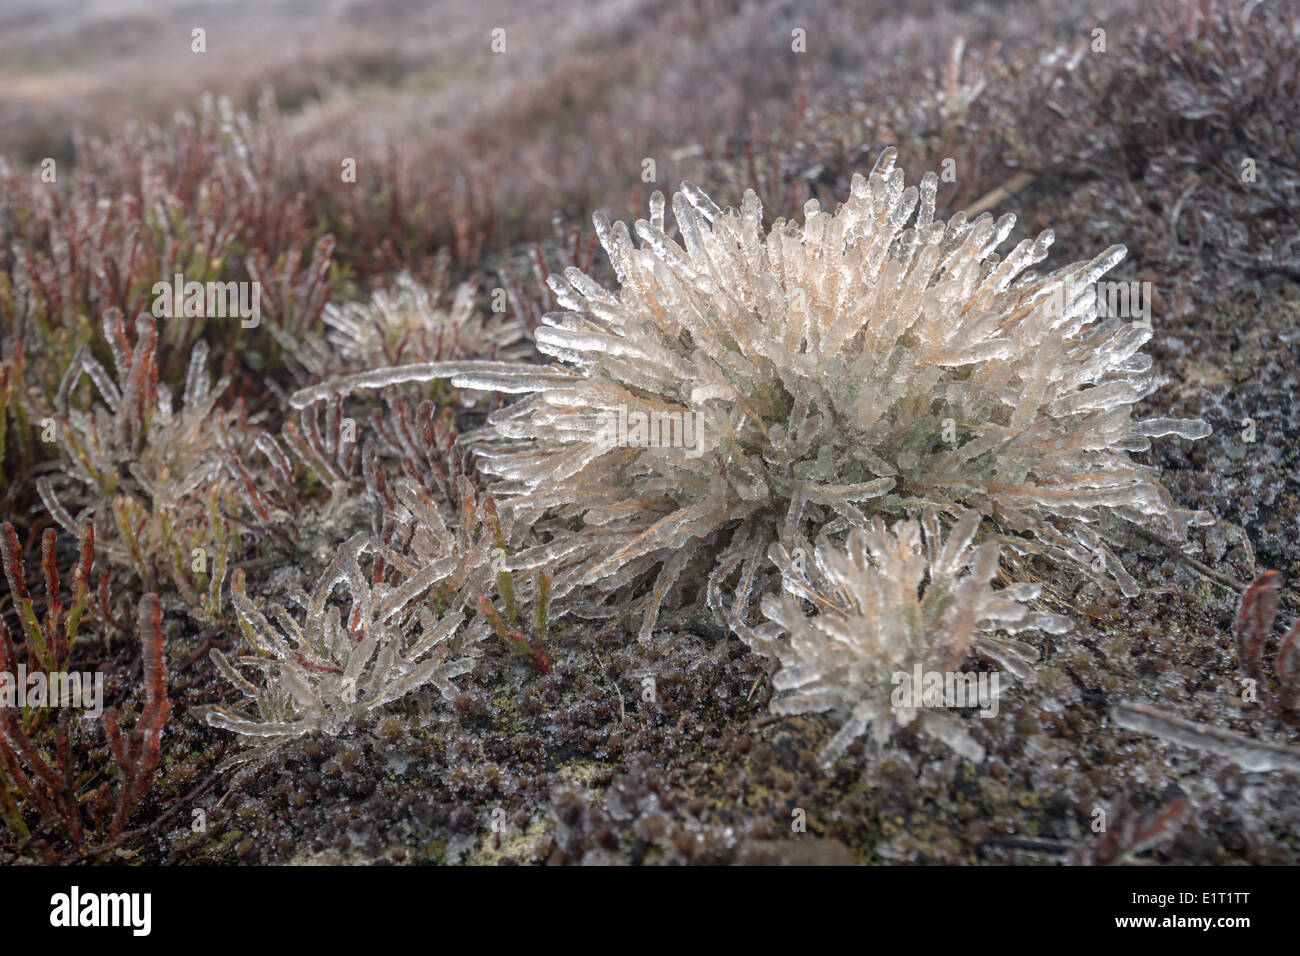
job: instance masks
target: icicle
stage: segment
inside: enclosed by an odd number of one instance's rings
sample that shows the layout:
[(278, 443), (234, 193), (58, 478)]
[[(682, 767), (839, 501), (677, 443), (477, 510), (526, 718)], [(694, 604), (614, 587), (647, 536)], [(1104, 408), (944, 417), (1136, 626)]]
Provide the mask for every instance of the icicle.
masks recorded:
[(1126, 701), (1116, 705), (1112, 712), (1112, 718), (1117, 725), (1126, 729), (1158, 736), (1177, 744), (1223, 756), (1249, 772), (1281, 771), (1295, 773), (1300, 772), (1300, 750), (1284, 746), (1264, 743), (1254, 739), (1180, 718), (1139, 702)]

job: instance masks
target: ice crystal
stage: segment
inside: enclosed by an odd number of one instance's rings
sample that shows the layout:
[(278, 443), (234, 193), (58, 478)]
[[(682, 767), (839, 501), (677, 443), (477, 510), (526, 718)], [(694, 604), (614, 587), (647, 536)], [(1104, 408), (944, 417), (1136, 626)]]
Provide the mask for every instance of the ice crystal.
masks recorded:
[(849, 200), (831, 214), (809, 201), (802, 226), (779, 219), (765, 232), (759, 199), (747, 191), (738, 210), (721, 210), (698, 188), (686, 183), (672, 201), (679, 243), (666, 234), (663, 196), (652, 196), (649, 219), (636, 222), (637, 246), (626, 226), (596, 214), (595, 227), (621, 287), (613, 294), (574, 267), (548, 280), (566, 312), (550, 313), (536, 335), (538, 348), (559, 363), (433, 362), (374, 370), (299, 391), (292, 400), (299, 407), (338, 392), (448, 376), (456, 385), (528, 396), (500, 411), (473, 441), (482, 471), (499, 479), (492, 493), (535, 521), (546, 515), (584, 527), (570, 554), (584, 580), (611, 588), (659, 571), (642, 633), (649, 633), (660, 599), (684, 568), (687, 549), (703, 544), (714, 558), (710, 594), (737, 567), (750, 577), (768, 544), (831, 521), (863, 528), (873, 515), (933, 506), (949, 519), (971, 506), (1018, 546), (1116, 579), (1127, 594), (1138, 588), (1111, 550), (1126, 519), (1181, 541), (1188, 525), (1208, 518), (1178, 509), (1152, 469), (1129, 458), (1159, 436), (1201, 437), (1209, 432), (1203, 421), (1132, 418), (1133, 405), (1159, 386), (1141, 346), (1153, 335), (1149, 324), (1098, 315), (1095, 283), (1125, 255), (1121, 245), (1043, 276), (1025, 270), (1045, 257), (1054, 235), (1047, 230), (1000, 257), (995, 251), (1011, 232), (1015, 217), (935, 220), (936, 176), (906, 189), (891, 148), (868, 176), (854, 176)]
[(879, 517), (849, 532), (842, 548), (823, 537), (809, 555), (802, 548), (791, 554), (781, 543), (772, 546), (770, 556), (783, 573), (782, 594), (764, 596), (761, 607), (767, 622), (753, 629), (736, 620), (732, 626), (754, 650), (776, 660), (774, 714), (830, 712), (843, 723), (820, 754), (827, 766), (869, 727), (876, 741), (885, 742), (895, 729), (920, 717), (920, 725), (962, 754), (978, 761), (984, 757), (982, 749), (949, 714), (895, 704), (895, 692), (916, 673), (947, 675), (957, 672), (972, 654), (981, 655), (1015, 678), (1033, 679), (1028, 665), (1038, 656), (1033, 647), (995, 632), (1011, 634), (1033, 629), (1059, 633), (1069, 627), (1065, 619), (1027, 605), (1039, 595), (1040, 585), (1020, 583), (996, 591), (991, 585), (1000, 564), (996, 542), (973, 545), (980, 515), (968, 510), (944, 541), (934, 513), (887, 528)]

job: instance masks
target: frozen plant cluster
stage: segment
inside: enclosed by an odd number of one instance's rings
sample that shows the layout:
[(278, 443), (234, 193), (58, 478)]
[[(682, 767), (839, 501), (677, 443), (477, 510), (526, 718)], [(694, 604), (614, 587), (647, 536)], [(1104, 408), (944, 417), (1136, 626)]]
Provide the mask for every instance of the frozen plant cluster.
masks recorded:
[[(537, 333), (538, 348), (556, 364), (473, 362), (405, 365), (335, 380), (295, 394), (299, 407), (336, 392), (446, 376), (459, 385), (527, 396), (499, 412), (474, 442), (495, 494), (535, 517), (581, 518), (590, 543), (577, 570), (587, 583), (624, 584), (659, 566), (663, 588), (683, 569), (674, 556), (717, 537), (713, 567), (724, 575), (780, 537), (835, 520), (862, 527), (869, 516), (930, 504), (950, 518), (972, 506), (1024, 548), (1108, 572), (1131, 594), (1136, 586), (1106, 543), (1123, 518), (1179, 540), (1205, 515), (1179, 510), (1150, 468), (1129, 458), (1159, 436), (1203, 437), (1209, 427), (1199, 421), (1134, 418), (1133, 407), (1160, 385), (1140, 347), (1151, 337), (1150, 325), (1097, 315), (1095, 282), (1124, 257), (1123, 246), (1041, 276), (1027, 269), (1045, 257), (1054, 236), (1047, 230), (1001, 257), (995, 251), (1014, 227), (1015, 217), (934, 220), (936, 176), (908, 188), (888, 149), (869, 176), (855, 176), (850, 199), (832, 214), (809, 201), (804, 225), (779, 220), (765, 232), (758, 198), (747, 191), (740, 210), (722, 210), (690, 183), (673, 200), (679, 242), (666, 235), (663, 197), (652, 196), (650, 219), (636, 222), (637, 246), (626, 226), (596, 215), (596, 230), (621, 284), (614, 294), (574, 268), (549, 281), (568, 312), (551, 313)], [(608, 421), (636, 412), (662, 421), (664, 413), (696, 423), (705, 454), (657, 442), (621, 446), (605, 441)]]
[(919, 719), (923, 728), (976, 762), (983, 759), (983, 749), (943, 711), (892, 706), (899, 674), (955, 672), (975, 653), (1023, 680), (1032, 680), (1030, 666), (1039, 656), (1032, 646), (1005, 636), (1032, 629), (1061, 634), (1070, 627), (1067, 619), (1028, 606), (1041, 593), (1041, 585), (1021, 583), (997, 590), (991, 586), (1000, 566), (997, 542), (974, 543), (980, 518), (970, 510), (960, 518), (945, 541), (934, 513), (896, 523), (891, 530), (877, 517), (864, 529), (852, 528), (842, 548), (824, 537), (813, 550), (801, 548), (793, 555), (774, 543), (769, 556), (783, 573), (782, 593), (765, 595), (760, 605), (767, 622), (755, 628), (737, 624), (739, 635), (752, 649), (779, 662), (771, 711), (780, 714), (830, 712), (843, 722), (820, 754), (827, 767), (868, 727), (877, 741), (886, 741), (894, 729)]
[[(1031, 268), (1046, 257), (1054, 235), (1047, 230), (1000, 255), (1016, 217), (935, 220), (936, 175), (908, 187), (890, 148), (867, 176), (854, 176), (849, 199), (832, 213), (807, 202), (803, 224), (779, 219), (766, 229), (758, 197), (747, 190), (738, 210), (720, 208), (689, 182), (673, 198), (674, 238), (661, 193), (651, 197), (649, 218), (629, 227), (596, 214), (594, 227), (620, 285), (612, 292), (575, 267), (547, 279), (563, 311), (546, 314), (535, 344), (552, 362), (433, 360), (362, 371), (301, 389), (290, 400), (300, 410), (362, 390), (447, 379), (457, 387), (519, 396), (462, 441), (474, 453), (490, 494), (542, 540), (557, 582), (610, 595), (643, 595), (641, 638), (651, 638), (660, 608), (682, 578), (702, 572), (707, 603), (718, 619), (783, 664), (782, 687), (816, 686), (778, 706), (824, 706), (849, 714), (832, 754), (869, 723), (885, 726), (872, 696), (880, 670), (904, 656), (964, 659), (967, 650), (1001, 646), (978, 630), (1048, 625), (1042, 614), (1010, 612), (1034, 596), (1025, 585), (984, 592), (998, 563), (996, 550), (977, 550), (969, 579), (952, 581), (968, 544), (997, 537), (1012, 570), (1031, 554), (1139, 592), (1114, 550), (1133, 524), (1176, 543), (1209, 515), (1179, 509), (1153, 470), (1130, 457), (1158, 436), (1204, 437), (1209, 426), (1198, 420), (1135, 417), (1135, 405), (1160, 385), (1142, 348), (1152, 335), (1150, 324), (1099, 314), (1095, 283), (1125, 256), (1122, 245), (1042, 275)], [(746, 626), (753, 597), (770, 577), (765, 557), (792, 554), (797, 542), (843, 535), (859, 571), (854, 577), (818, 543), (820, 578), (802, 580), (778, 559), (786, 594), (801, 593), (821, 611), (814, 625), (768, 597), (763, 610), (792, 635), (785, 645)], [(914, 524), (881, 524), (925, 511), (928, 542), (949, 526), (955, 543), (927, 573), (918, 562), (921, 537)], [(870, 627), (859, 642), (825, 640), (837, 613)], [(906, 619), (912, 637), (887, 636)]]
[[(113, 359), (113, 375), (98, 362), (86, 345), (77, 350), (58, 390), (50, 423), (65, 466), (58, 475), (37, 479), (38, 491), (51, 516), (68, 532), (77, 535), (87, 517), (101, 530), (95, 545), (113, 564), (133, 570), (148, 587), (158, 588), (165, 582), (175, 588), (188, 610), (203, 602), (210, 611), (216, 608), (224, 571), (195, 573), (193, 566), (196, 552), (223, 568), (228, 527), (218, 511), (229, 510), (230, 483), (221, 449), (233, 415), (217, 406), (229, 380), (213, 383), (207, 369), (209, 348), (201, 338), (193, 346), (179, 403), (159, 377), (156, 355), (158, 335), (155, 319), (143, 313), (134, 321), (135, 343), (128, 339), (121, 311), (112, 308), (104, 313), (102, 330)], [(73, 399), (84, 378), (89, 378), (99, 398), (84, 411)]]
[(467, 356), (521, 360), (532, 352), (522, 326), (497, 313), (483, 314), (474, 307), (474, 288), (468, 284), (459, 285), (449, 303), (443, 303), (438, 292), (418, 283), (408, 274), (402, 274), (391, 289), (377, 291), (369, 301), (326, 305), (322, 318), (330, 330), (325, 337), (344, 368), (367, 369), (413, 361), (430, 362)]
[[(211, 725), (258, 737), (292, 737), (314, 730), (337, 734), (352, 725), (360, 715), (431, 684), (450, 700), (458, 692), (450, 680), (473, 667), (475, 645), (486, 631), (481, 622), (462, 630), (466, 617), (460, 610), (446, 609), (440, 618), (422, 599), (433, 587), (453, 576), (457, 569), (456, 555), (449, 552), (394, 587), (369, 580), (361, 564), (363, 555), (374, 546), (368, 535), (360, 532), (343, 545), (311, 595), (292, 594), (302, 613), (302, 623), (278, 603), (268, 607), (274, 622), (246, 597), (243, 571), (236, 571), (232, 583), (233, 602), (242, 630), (256, 653), (240, 658), (240, 665), (264, 678), (256, 684), (245, 677), (217, 650), (212, 653), (217, 666), (247, 697), (245, 710), (211, 707), (206, 716)], [(341, 584), (348, 596), (346, 604), (329, 603), (332, 593)]]

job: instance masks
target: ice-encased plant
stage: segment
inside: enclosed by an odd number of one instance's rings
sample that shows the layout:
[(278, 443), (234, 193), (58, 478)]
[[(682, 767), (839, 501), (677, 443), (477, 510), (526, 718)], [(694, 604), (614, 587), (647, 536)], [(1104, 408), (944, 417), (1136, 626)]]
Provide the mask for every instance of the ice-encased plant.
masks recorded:
[[(221, 453), (222, 430), (234, 425), (234, 415), (217, 405), (229, 379), (212, 382), (207, 369), (208, 347), (201, 338), (193, 345), (182, 395), (176, 404), (169, 388), (159, 380), (156, 321), (144, 312), (134, 320), (135, 344), (129, 343), (121, 311), (109, 308), (102, 317), (102, 330), (113, 358), (113, 376), (92, 355), (88, 345), (77, 349), (55, 399), (51, 422), (63, 466), (55, 477), (38, 478), (38, 491), (50, 515), (69, 532), (77, 532), (86, 516), (93, 517), (97, 529), (96, 548), (115, 564), (134, 570), (148, 588), (160, 589), (164, 582), (172, 584), (189, 610), (203, 604), (207, 613), (217, 613), (232, 529), (224, 515), (232, 509), (230, 484)], [(99, 398), (84, 411), (73, 400), (84, 375), (92, 381)]]
[[(316, 730), (337, 735), (365, 713), (431, 684), (449, 699), (458, 693), (451, 679), (471, 670), (486, 625), (479, 621), (465, 627), (466, 615), (452, 607), (439, 616), (425, 599), (431, 589), (455, 575), (460, 561), (448, 552), (394, 586), (374, 582), (361, 566), (362, 555), (377, 548), (369, 535), (360, 532), (343, 544), (311, 595), (293, 594), (304, 615), (302, 625), (278, 603), (268, 607), (270, 619), (245, 594), (243, 571), (236, 571), (232, 583), (232, 599), (242, 630), (255, 652), (239, 659), (241, 665), (262, 675), (258, 685), (244, 677), (217, 649), (211, 653), (216, 666), (247, 697), (242, 711), (213, 706), (205, 713), (208, 724), (252, 736), (290, 737)], [(331, 595), (340, 584), (349, 595), (346, 604), (330, 604)]]
[(751, 648), (777, 662), (771, 711), (778, 714), (829, 712), (843, 723), (819, 754), (827, 767), (869, 727), (876, 742), (888, 740), (895, 728), (919, 719), (919, 726), (973, 761), (983, 760), (983, 751), (952, 715), (941, 710), (896, 705), (895, 694), (915, 672), (944, 675), (956, 673), (973, 654), (987, 658), (1003, 673), (1028, 681), (1037, 650), (1002, 634), (1033, 630), (1061, 633), (1069, 628), (1067, 619), (1032, 608), (1028, 603), (1040, 594), (1040, 584), (1017, 583), (996, 591), (991, 585), (999, 566), (998, 546), (993, 540), (973, 545), (981, 516), (970, 510), (959, 519), (945, 541), (934, 513), (896, 523), (890, 530), (879, 517), (849, 531), (842, 547), (823, 536), (813, 548), (794, 553), (775, 543), (769, 555), (783, 573), (781, 595), (767, 594), (760, 604), (767, 622), (752, 628), (737, 622), (736, 631)]
[(367, 300), (327, 304), (323, 311), (324, 335), (308, 331), (299, 336), (276, 333), (276, 339), (297, 366), (316, 376), (330, 376), (404, 364), (474, 360), (526, 362), (537, 356), (524, 324), (511, 314), (479, 311), (475, 303), (475, 286), (464, 282), (449, 294), (446, 287), (446, 263), (440, 263), (432, 284), (427, 286), (406, 273), (399, 274), (390, 285), (376, 290)]
[(523, 326), (496, 313), (485, 315), (475, 309), (473, 288), (468, 283), (458, 286), (449, 304), (444, 303), (441, 295), (404, 274), (399, 276), (391, 290), (378, 290), (369, 301), (328, 305), (322, 319), (331, 328), (326, 337), (345, 367), (364, 369), (415, 361), (428, 362), (466, 357), (523, 360), (531, 351)]
[[(297, 617), (275, 602), (260, 610), (247, 596), (243, 571), (235, 571), (231, 588), (234, 609), (251, 651), (237, 662), (257, 680), (249, 680), (217, 649), (211, 655), (218, 669), (246, 698), (236, 708), (212, 707), (206, 711), (207, 723), (252, 737), (287, 738), (314, 731), (337, 735), (353, 728), (365, 713), (432, 684), (447, 700), (459, 693), (451, 679), (470, 671), (482, 650), (482, 639), (499, 627), (506, 644), (543, 672), (550, 668), (544, 641), (552, 621), (564, 614), (552, 608), (552, 599), (565, 596), (565, 587), (551, 588), (552, 575), (536, 570), (546, 564), (549, 552), (537, 546), (459, 471), (444, 476), (411, 463), (411, 472), (391, 480), (371, 447), (365, 455), (366, 494), (358, 497), (374, 510), (377, 533), (358, 532), (341, 545), (310, 596), (290, 587), (289, 596), (302, 612)], [(340, 585), (347, 595), (341, 603), (332, 598)], [(535, 629), (518, 620), (525, 608)], [(506, 614), (504, 620), (493, 605), (499, 597)], [(398, 429), (412, 444), (414, 454), (417, 436)]]
[(548, 280), (566, 311), (547, 315), (536, 345), (559, 363), (445, 362), (380, 369), (303, 389), (292, 397), (298, 408), (340, 391), (448, 376), (461, 387), (491, 388), (528, 397), (497, 412), (473, 441), (481, 470), (498, 478), (490, 491), (524, 518), (582, 522), (570, 555), (583, 579), (610, 588), (658, 572), (642, 634), (651, 628), (660, 599), (701, 544), (712, 554), (711, 596), (737, 567), (750, 579), (769, 543), (836, 519), (863, 528), (872, 515), (933, 506), (949, 520), (971, 506), (1020, 548), (1112, 576), (1131, 595), (1138, 588), (1109, 548), (1125, 518), (1179, 541), (1204, 515), (1178, 509), (1153, 469), (1129, 458), (1156, 436), (1203, 437), (1209, 429), (1202, 421), (1132, 418), (1134, 405), (1159, 385), (1141, 348), (1153, 333), (1149, 324), (1098, 315), (1094, 283), (1124, 257), (1122, 245), (1042, 276), (1025, 270), (1048, 255), (1052, 232), (1021, 242), (1004, 259), (994, 252), (1013, 230), (1014, 216), (934, 221), (936, 176), (906, 189), (891, 148), (868, 176), (854, 176), (850, 197), (833, 215), (808, 202), (803, 225), (779, 220), (765, 232), (759, 199), (747, 190), (739, 211), (721, 209), (689, 183), (672, 200), (680, 243), (665, 234), (664, 199), (656, 193), (633, 241), (626, 226), (596, 214), (595, 226), (621, 287), (612, 293), (575, 268)]

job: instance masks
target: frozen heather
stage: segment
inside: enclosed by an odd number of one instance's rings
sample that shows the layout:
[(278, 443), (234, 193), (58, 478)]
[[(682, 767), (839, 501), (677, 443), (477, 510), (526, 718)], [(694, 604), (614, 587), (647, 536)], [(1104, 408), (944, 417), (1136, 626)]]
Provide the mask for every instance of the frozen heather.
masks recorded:
[(568, 553), (574, 573), (605, 588), (653, 580), (642, 633), (648, 634), (662, 598), (701, 547), (709, 554), (712, 596), (735, 570), (751, 577), (769, 544), (828, 525), (866, 527), (871, 517), (933, 506), (946, 522), (973, 507), (1019, 552), (1035, 553), (1117, 581), (1131, 595), (1138, 587), (1113, 553), (1129, 521), (1176, 542), (1207, 515), (1180, 510), (1151, 468), (1129, 457), (1160, 436), (1203, 437), (1209, 430), (1203, 421), (1135, 418), (1134, 406), (1160, 385), (1142, 348), (1153, 333), (1149, 324), (1098, 315), (1095, 283), (1123, 258), (1121, 245), (1043, 276), (1028, 270), (1046, 256), (1054, 235), (1048, 230), (999, 255), (1015, 217), (935, 220), (936, 176), (906, 188), (891, 148), (868, 176), (854, 176), (849, 200), (832, 213), (809, 201), (803, 224), (778, 220), (765, 230), (759, 199), (747, 191), (738, 210), (720, 208), (688, 182), (672, 200), (676, 237), (668, 235), (663, 196), (652, 196), (649, 217), (629, 229), (598, 214), (594, 224), (620, 284), (614, 293), (573, 267), (549, 280), (565, 312), (551, 313), (537, 332), (537, 347), (556, 363), (433, 362), (378, 369), (304, 389), (292, 397), (297, 408), (340, 392), (448, 376), (456, 385), (526, 396), (493, 415), (488, 428), (471, 437), (482, 470), (497, 479), (491, 492), (524, 520), (551, 518), (567, 529), (582, 525)]
[[(302, 624), (281, 605), (269, 606), (269, 616), (253, 605), (245, 593), (243, 572), (237, 571), (232, 582), (232, 599), (240, 624), (253, 652), (238, 662), (260, 678), (256, 684), (245, 677), (218, 651), (211, 652), (218, 669), (247, 697), (242, 710), (213, 707), (205, 715), (210, 725), (252, 736), (285, 738), (317, 730), (336, 734), (354, 724), (363, 714), (431, 684), (450, 700), (458, 692), (451, 679), (472, 669), (477, 643), (487, 631), (480, 621), (465, 628), (466, 616), (458, 609), (448, 609), (440, 617), (425, 599), (431, 589), (455, 575), (459, 564), (454, 554), (445, 554), (394, 586), (372, 582), (360, 563), (364, 554), (376, 547), (366, 534), (358, 534), (343, 544), (311, 595), (295, 594), (304, 616)], [(349, 596), (346, 604), (331, 603), (331, 595), (340, 584)]]
[[(63, 462), (61, 473), (38, 479), (38, 491), (49, 513), (64, 529), (76, 534), (84, 517), (93, 517), (98, 530), (97, 548), (116, 564), (134, 569), (150, 587), (159, 587), (159, 580), (169, 580), (187, 606), (195, 606), (202, 578), (188, 572), (194, 548), (215, 556), (224, 549), (214, 514), (230, 488), (219, 447), (232, 416), (217, 404), (229, 380), (213, 383), (207, 370), (208, 346), (200, 338), (193, 347), (179, 404), (160, 380), (156, 358), (157, 326), (147, 313), (135, 318), (135, 344), (129, 343), (121, 311), (112, 308), (104, 313), (101, 327), (113, 358), (113, 376), (93, 357), (88, 346), (78, 348), (55, 397), (53, 423)], [(77, 407), (82, 377), (89, 377), (96, 398), (85, 411)]]
[(760, 604), (767, 621), (754, 628), (733, 620), (734, 629), (751, 648), (776, 662), (774, 714), (831, 713), (842, 725), (820, 753), (827, 767), (869, 727), (876, 742), (885, 742), (896, 728), (919, 720), (919, 726), (971, 760), (983, 760), (983, 750), (951, 712), (914, 706), (920, 697), (899, 707), (898, 693), (916, 673), (947, 675), (959, 671), (973, 654), (993, 662), (999, 679), (995, 692), (1007, 676), (1033, 680), (1029, 666), (1038, 656), (1033, 647), (1003, 635), (1034, 629), (1060, 634), (1070, 626), (1064, 618), (1032, 609), (1027, 603), (1039, 595), (1040, 585), (1019, 583), (996, 591), (991, 584), (998, 571), (999, 555), (995, 541), (973, 545), (980, 515), (966, 511), (944, 541), (935, 514), (927, 512), (922, 521), (902, 520), (889, 530), (879, 518), (849, 532), (842, 548), (823, 536), (811, 553), (774, 544), (769, 555), (783, 573), (781, 595), (767, 595)]
[(391, 290), (378, 290), (369, 301), (328, 305), (322, 318), (329, 328), (326, 338), (345, 368), (360, 369), (415, 362), (447, 360), (461, 357), (526, 359), (532, 351), (522, 326), (498, 314), (483, 315), (475, 309), (472, 286), (465, 284), (458, 287), (450, 304), (444, 304), (435, 292), (405, 274), (399, 276)]

